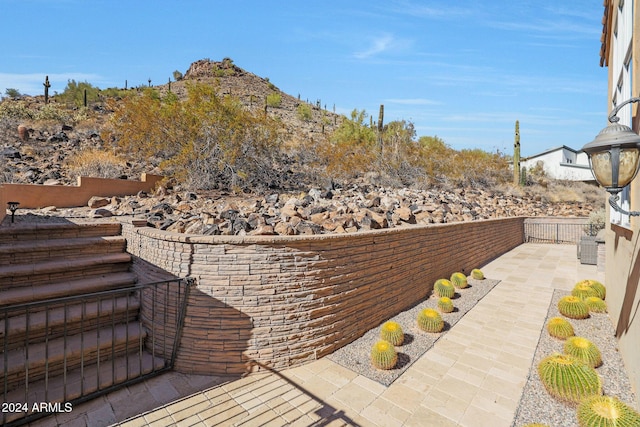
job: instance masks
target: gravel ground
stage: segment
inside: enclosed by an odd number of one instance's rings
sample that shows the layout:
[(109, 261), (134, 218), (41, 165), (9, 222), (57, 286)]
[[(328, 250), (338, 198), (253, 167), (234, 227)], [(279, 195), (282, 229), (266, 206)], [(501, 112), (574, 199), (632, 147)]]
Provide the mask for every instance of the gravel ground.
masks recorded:
[(423, 332), (417, 326), (416, 321), (419, 311), (425, 308), (437, 308), (438, 297), (434, 294), (422, 302), (390, 319), (397, 322), (402, 326), (406, 340), (403, 345), (396, 348), (398, 352), (398, 362), (395, 368), (390, 370), (380, 370), (373, 367), (370, 362), (370, 352), (372, 347), (379, 338), (379, 326), (370, 330), (357, 340), (329, 355), (329, 359), (351, 370), (387, 386), (391, 384), (414, 362), (423, 354), (432, 347), (437, 340), (442, 336), (499, 282), (498, 280), (476, 280), (468, 278), (469, 287), (462, 289), (456, 289), (456, 296), (452, 299), (455, 308), (454, 312), (441, 314), (445, 324), (443, 332), (435, 334)]
[[(564, 341), (553, 338), (548, 333), (545, 326), (542, 330), (527, 382), (514, 420), (513, 427), (518, 427), (534, 422), (546, 424), (555, 427), (578, 427), (575, 407), (561, 403), (550, 396), (544, 387), (537, 372), (537, 367), (540, 361), (545, 357), (556, 352), (562, 353)], [(568, 319), (574, 328), (575, 334), (589, 339), (601, 350), (603, 365), (596, 369), (603, 381), (603, 391), (605, 395), (614, 396), (635, 407), (635, 397), (622, 358), (618, 352), (614, 329), (608, 314), (592, 314), (588, 319), (580, 320)], [(569, 294), (565, 291), (555, 290), (547, 315), (547, 320), (552, 317), (560, 315), (557, 308), (557, 304), (560, 298)]]

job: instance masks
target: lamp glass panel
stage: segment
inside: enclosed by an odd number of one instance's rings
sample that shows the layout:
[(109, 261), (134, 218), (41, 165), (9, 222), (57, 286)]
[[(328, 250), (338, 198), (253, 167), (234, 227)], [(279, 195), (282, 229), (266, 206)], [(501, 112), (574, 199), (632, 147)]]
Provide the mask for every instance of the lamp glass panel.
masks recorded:
[(594, 153), (591, 156), (591, 160), (592, 170), (597, 181), (604, 187), (610, 187), (612, 184), (612, 174), (611, 155), (609, 151), (604, 151), (600, 152)]
[[(639, 163), (640, 151), (636, 148), (620, 149), (620, 163), (618, 177), (618, 187), (621, 188), (629, 184), (636, 174), (638, 169)], [(613, 184), (612, 173), (612, 163), (610, 150), (594, 153), (591, 156), (592, 170), (597, 181), (604, 187), (611, 187)]]
[(618, 177), (619, 186), (623, 187), (629, 184), (633, 179), (638, 171), (639, 151), (636, 147), (631, 149), (622, 149), (620, 153), (620, 165)]

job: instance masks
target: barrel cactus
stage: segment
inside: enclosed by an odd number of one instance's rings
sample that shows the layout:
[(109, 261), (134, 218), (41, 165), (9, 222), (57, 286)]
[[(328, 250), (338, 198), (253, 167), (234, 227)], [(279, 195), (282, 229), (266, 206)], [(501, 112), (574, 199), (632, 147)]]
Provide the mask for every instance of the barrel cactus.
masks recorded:
[(538, 373), (543, 384), (549, 393), (556, 398), (571, 403), (578, 403), (583, 399), (592, 396), (602, 394), (602, 385), (601, 380), (594, 368), (588, 366), (573, 356), (564, 354), (553, 354), (543, 359), (538, 365)]
[(573, 327), (569, 321), (562, 317), (552, 317), (547, 324), (547, 330), (551, 336), (564, 340), (569, 337), (574, 336), (574, 331)]
[(462, 273), (460, 272), (456, 272), (452, 274), (450, 278), (450, 282), (454, 285), (455, 288), (463, 289), (467, 287), (468, 285), (467, 277)]
[(578, 407), (577, 412), (578, 423), (580, 427), (625, 427), (640, 426), (640, 414), (629, 406), (615, 397), (605, 396), (593, 396), (582, 401)]
[(455, 293), (455, 288), (453, 284), (449, 280), (445, 279), (438, 279), (434, 285), (434, 290), (438, 297), (445, 297), (452, 298)]
[(581, 298), (574, 296), (564, 296), (558, 303), (558, 309), (561, 314), (567, 317), (574, 319), (584, 319), (589, 317), (589, 309), (585, 302)]
[(600, 298), (598, 297), (593, 296), (595, 297), (589, 297), (584, 300), (585, 304), (588, 306), (590, 312), (599, 313), (607, 313), (607, 303)]
[(582, 299), (593, 296), (598, 296), (598, 294), (596, 290), (587, 284), (584, 284), (580, 283), (576, 285), (575, 286), (571, 293), (572, 295)]
[(453, 312), (454, 308), (454, 307), (453, 303), (451, 299), (447, 297), (442, 297), (438, 300), (437, 305), (441, 312), (445, 313), (449, 313)]
[(485, 278), (483, 272), (479, 269), (473, 269), (471, 272), (471, 277), (476, 280), (482, 280)]
[(371, 352), (371, 361), (374, 367), (379, 369), (388, 370), (394, 368), (397, 362), (398, 358), (397, 353), (392, 343), (384, 340), (380, 340), (373, 345)]
[(589, 366), (596, 368), (602, 364), (601, 353), (594, 343), (583, 337), (574, 336), (567, 339), (564, 345), (564, 352), (576, 358)]
[(401, 346), (404, 341), (404, 335), (403, 331), (401, 327), (397, 322), (391, 321), (386, 321), (382, 326), (380, 332), (380, 337), (381, 339), (389, 342), (395, 346)]
[(598, 297), (604, 300), (605, 300), (606, 296), (606, 289), (604, 285), (600, 282), (595, 280), (587, 279), (588, 280), (583, 280), (577, 283), (576, 286), (581, 285), (585, 285), (591, 287), (596, 293)]
[(430, 308), (426, 308), (419, 312), (417, 319), (418, 326), (425, 332), (436, 333), (441, 332), (444, 326), (444, 322), (439, 313), (434, 309)]

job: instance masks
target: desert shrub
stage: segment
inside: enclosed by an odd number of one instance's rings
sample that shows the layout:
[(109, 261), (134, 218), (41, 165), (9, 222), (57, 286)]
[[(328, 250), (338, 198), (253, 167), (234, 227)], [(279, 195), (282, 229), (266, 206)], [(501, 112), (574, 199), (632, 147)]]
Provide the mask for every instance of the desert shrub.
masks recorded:
[(584, 227), (584, 232), (589, 236), (595, 236), (601, 230), (605, 228), (606, 214), (604, 208), (601, 208), (596, 211), (592, 211), (589, 215), (588, 222)]
[(276, 92), (272, 93), (268, 94), (266, 98), (266, 102), (267, 106), (272, 107), (278, 107), (280, 106), (282, 102), (282, 95)]
[(279, 177), (278, 165), (281, 159), (279, 127), (276, 122), (261, 114), (255, 115), (243, 108), (236, 98), (229, 96), (219, 97), (214, 86), (196, 83), (187, 85), (187, 98), (182, 101), (170, 93), (160, 98), (154, 91), (144, 90), (141, 95), (125, 99), (113, 107), (114, 112), (107, 130), (103, 135), (103, 141), (115, 141), (129, 155), (157, 158), (164, 173), (172, 174), (189, 188), (200, 189), (224, 188), (239, 191), (248, 187), (258, 190), (270, 186), (277, 186)]
[(352, 110), (350, 119), (345, 118), (327, 141), (318, 147), (318, 154), (325, 170), (329, 176), (341, 179), (350, 179), (360, 175), (374, 167), (376, 156), (374, 150), (376, 146), (376, 137), (374, 132), (365, 122), (367, 115), (365, 111)]
[(69, 80), (63, 92), (56, 97), (70, 105), (74, 105), (79, 107), (84, 105), (84, 95), (86, 90), (87, 102), (93, 102), (98, 100), (100, 91), (99, 88), (93, 86), (87, 82), (82, 82), (78, 83), (74, 79)]
[(8, 99), (0, 103), (0, 118), (5, 119), (32, 119), (34, 115), (32, 110), (29, 109), (24, 101), (16, 101)]
[(124, 170), (125, 162), (114, 154), (108, 151), (96, 149), (86, 149), (73, 154), (68, 161), (68, 165), (71, 173), (75, 176), (83, 176), (103, 178), (117, 178), (121, 176)]
[(134, 92), (129, 90), (117, 88), (113, 87), (115, 88), (107, 88), (100, 91), (100, 96), (104, 98), (113, 98), (120, 99), (124, 98), (128, 96), (132, 96)]
[(5, 91), (5, 95), (10, 98), (13, 99), (17, 99), (21, 97), (22, 97), (22, 95), (17, 89), (13, 88), (7, 88)]
[(69, 110), (68, 110), (62, 106), (55, 104), (46, 104), (34, 111), (33, 116), (33, 120), (50, 121), (55, 121), (63, 123), (66, 122), (71, 122), (73, 117)]
[(312, 112), (311, 107), (307, 104), (300, 104), (297, 108), (296, 110), (297, 116), (300, 120), (307, 122), (311, 121), (312, 119)]

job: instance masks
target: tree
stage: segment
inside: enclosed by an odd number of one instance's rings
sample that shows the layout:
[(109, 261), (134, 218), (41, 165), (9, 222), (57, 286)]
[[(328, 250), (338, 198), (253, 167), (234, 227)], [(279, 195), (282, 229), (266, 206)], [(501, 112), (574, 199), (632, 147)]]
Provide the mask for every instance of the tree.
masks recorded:
[(87, 102), (96, 102), (99, 98), (99, 88), (93, 86), (87, 82), (81, 82), (79, 83), (72, 79), (70, 79), (67, 84), (64, 91), (59, 95), (62, 100), (68, 104), (74, 105), (80, 107), (84, 105), (85, 89)]
[(7, 88), (5, 91), (5, 95), (10, 98), (13, 99), (17, 99), (22, 97), (22, 95), (17, 89), (13, 88)]

